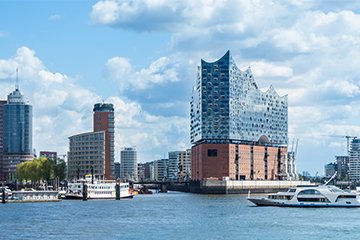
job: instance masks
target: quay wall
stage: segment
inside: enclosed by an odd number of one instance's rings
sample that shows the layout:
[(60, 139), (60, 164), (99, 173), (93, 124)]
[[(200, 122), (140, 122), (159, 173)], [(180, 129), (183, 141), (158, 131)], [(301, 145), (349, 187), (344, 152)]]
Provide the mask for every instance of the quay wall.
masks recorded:
[(267, 193), (287, 190), (288, 188), (295, 187), (299, 185), (311, 185), (310, 181), (269, 181), (263, 180), (259, 181), (255, 180), (238, 181), (230, 180), (203, 180), (201, 181), (195, 181), (190, 184), (190, 192), (206, 194), (247, 194), (250, 188), (252, 193)]

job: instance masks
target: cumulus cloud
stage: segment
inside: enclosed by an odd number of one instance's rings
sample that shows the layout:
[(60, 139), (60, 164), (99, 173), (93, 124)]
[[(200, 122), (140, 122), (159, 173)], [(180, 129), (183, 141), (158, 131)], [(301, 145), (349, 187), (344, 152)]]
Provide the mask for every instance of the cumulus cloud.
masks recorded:
[(170, 59), (166, 57), (162, 57), (155, 61), (153, 61), (147, 69), (141, 69), (140, 71), (136, 71), (131, 64), (129, 59), (124, 58), (120, 57), (115, 57), (108, 60), (105, 66), (105, 78), (113, 80), (118, 81), (120, 86), (120, 90), (124, 91), (128, 89), (145, 89), (153, 87), (154, 85), (161, 84), (168, 82), (175, 82), (179, 81), (177, 70), (177, 64), (174, 64)]

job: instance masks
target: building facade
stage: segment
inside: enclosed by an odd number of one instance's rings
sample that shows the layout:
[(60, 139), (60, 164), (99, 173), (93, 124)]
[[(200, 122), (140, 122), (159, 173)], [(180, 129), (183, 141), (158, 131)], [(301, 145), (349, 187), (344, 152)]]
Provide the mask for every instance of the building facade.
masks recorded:
[(325, 177), (332, 177), (335, 173), (337, 170), (337, 163), (328, 163), (330, 164), (326, 164), (325, 167)]
[(168, 153), (168, 159), (167, 172), (167, 176), (170, 180), (175, 181), (178, 179), (178, 174), (179, 160), (179, 156), (181, 152), (182, 151), (172, 151)]
[(33, 160), (34, 156), (33, 150), (32, 129), (32, 124), (33, 114), (32, 107), (27, 100), (27, 97), (20, 92), (18, 84), (17, 84), (15, 90), (7, 96), (7, 102), (2, 101), (1, 105), (2, 109), (2, 131), (0, 130), (2, 137), (0, 136), (2, 143), (2, 165), (2, 171), (0, 175), (2, 181), (15, 179), (16, 170), (16, 166), (20, 163)]
[(49, 159), (56, 160), (57, 158), (57, 152), (45, 151), (40, 151), (39, 155)]
[(179, 157), (178, 174), (178, 181), (186, 181), (191, 179), (191, 149), (187, 149), (186, 151), (181, 151), (178, 157)]
[(340, 179), (342, 179), (347, 178), (345, 177), (349, 175), (349, 156), (338, 156), (334, 157), (336, 158), (338, 177), (340, 174)]
[(0, 100), (0, 181), (2, 181), (6, 180), (6, 176), (4, 172), (3, 171), (3, 154), (4, 156), (3, 147), (3, 106), (8, 102), (4, 100)]
[(120, 177), (120, 163), (119, 162), (115, 162), (115, 179), (121, 178)]
[(349, 179), (353, 181), (359, 181), (360, 179), (360, 139), (353, 139), (351, 143), (349, 155)]
[(271, 85), (265, 92), (259, 89), (249, 68), (243, 72), (237, 67), (229, 51), (217, 61), (211, 63), (201, 60), (201, 64), (198, 68), (197, 80), (191, 96), (190, 111), (190, 140), (193, 145), (191, 154), (192, 158), (191, 173), (192, 179), (197, 180), (212, 177), (222, 178), (226, 176), (233, 180), (246, 179), (280, 179), (284, 173), (283, 163), (287, 157), (288, 123), (288, 109), (287, 96), (280, 97)]
[(93, 119), (93, 126), (94, 132), (105, 131), (105, 179), (113, 180), (115, 176), (115, 139), (114, 141), (115, 135), (115, 122), (114, 109), (113, 104), (109, 103), (98, 103), (94, 105), (93, 112), (94, 110)]
[(153, 179), (156, 181), (166, 181), (168, 178), (167, 173), (167, 169), (168, 159), (158, 159), (160, 160), (155, 160), (153, 163)]
[(105, 148), (105, 139), (106, 131), (100, 131), (96, 132), (83, 133), (79, 134), (69, 137), (69, 142), (68, 163), (68, 180), (85, 179), (86, 175), (94, 173), (94, 178), (102, 180), (106, 179)]
[(108, 180), (113, 180), (115, 176), (115, 165), (114, 161), (115, 157), (114, 152), (114, 126), (115, 122), (114, 115), (114, 108), (112, 103), (95, 103), (93, 110), (93, 132), (82, 133), (69, 137), (68, 167), (68, 176), (69, 180), (81, 178), (85, 178), (85, 175), (90, 174), (93, 169), (94, 173), (94, 177), (97, 179)]
[(124, 180), (133, 180), (137, 179), (137, 148), (136, 146), (134, 147), (125, 147), (121, 149), (120, 156), (120, 178)]

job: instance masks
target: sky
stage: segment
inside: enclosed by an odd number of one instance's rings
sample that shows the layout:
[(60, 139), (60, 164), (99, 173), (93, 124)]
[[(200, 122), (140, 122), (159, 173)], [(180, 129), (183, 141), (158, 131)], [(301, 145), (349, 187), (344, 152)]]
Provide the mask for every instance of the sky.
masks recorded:
[(190, 95), (196, 79), (196, 69), (202, 59), (209, 62), (217, 61), (229, 49), (238, 67), (242, 69), (250, 67), (259, 88), (267, 88), (272, 85), (280, 96), (288, 95), (289, 149), (294, 139), (299, 139), (297, 159), (297, 171), (324, 174), (324, 165), (335, 160), (335, 156), (346, 155), (346, 139), (340, 136), (360, 136), (360, 2), (354, 1), (291, 0), (287, 1), (239, 0), (170, 0), (72, 1), (68, 0), (18, 1), (0, 0), (0, 99), (5, 100), (8, 93), (14, 90), (17, 67), (20, 90), (33, 106), (33, 147), (38, 151), (57, 151), (59, 155), (68, 153), (68, 136), (92, 131), (93, 104), (104, 101), (114, 103), (116, 127), (115, 131), (116, 161), (120, 162), (120, 147), (138, 146), (138, 162), (146, 162), (166, 157), (169, 151), (190, 149), (189, 124)]

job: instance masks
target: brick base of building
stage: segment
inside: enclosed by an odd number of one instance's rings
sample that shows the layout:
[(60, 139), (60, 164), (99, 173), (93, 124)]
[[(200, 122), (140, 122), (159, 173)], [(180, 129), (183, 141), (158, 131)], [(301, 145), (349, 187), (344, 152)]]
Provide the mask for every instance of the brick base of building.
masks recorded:
[(192, 155), (191, 167), (192, 175), (192, 180), (203, 180), (209, 178), (218, 178), (229, 177), (229, 180), (269, 180), (282, 179), (278, 174), (283, 173), (283, 164), (287, 152), (287, 148), (282, 146), (281, 147), (260, 145), (253, 145), (229, 143), (202, 143), (192, 147), (191, 153)]

